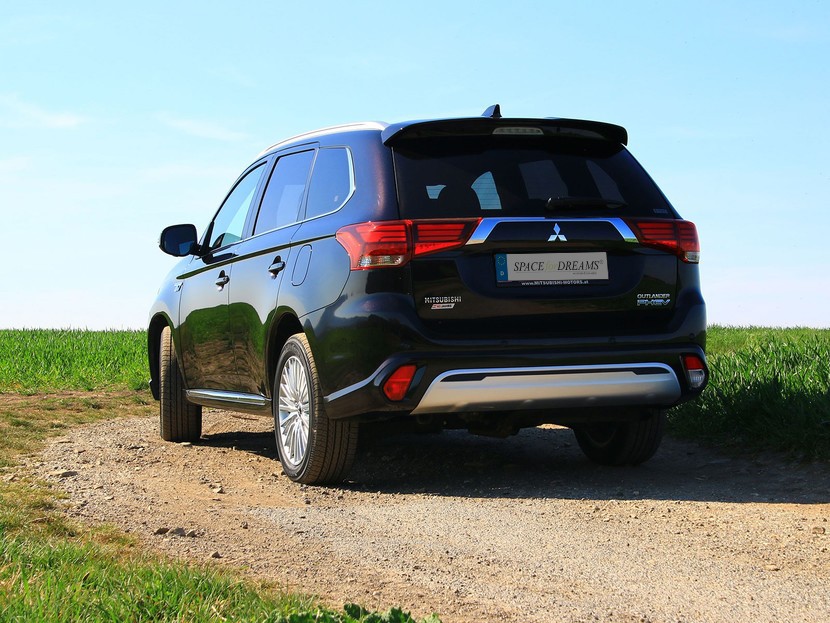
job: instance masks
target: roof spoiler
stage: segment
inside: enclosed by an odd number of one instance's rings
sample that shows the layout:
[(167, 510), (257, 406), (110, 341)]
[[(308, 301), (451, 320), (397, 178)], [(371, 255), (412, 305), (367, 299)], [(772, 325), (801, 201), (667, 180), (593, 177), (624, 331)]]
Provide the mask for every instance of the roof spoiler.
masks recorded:
[(592, 140), (598, 140), (626, 145), (628, 140), (627, 130), (621, 126), (604, 122), (559, 118), (505, 118), (501, 116), (500, 106), (496, 104), (487, 108), (481, 117), (476, 117), (404, 122), (389, 125), (381, 133), (383, 143), (389, 146), (394, 146), (411, 139), (434, 137), (502, 135), (515, 135), (578, 138)]

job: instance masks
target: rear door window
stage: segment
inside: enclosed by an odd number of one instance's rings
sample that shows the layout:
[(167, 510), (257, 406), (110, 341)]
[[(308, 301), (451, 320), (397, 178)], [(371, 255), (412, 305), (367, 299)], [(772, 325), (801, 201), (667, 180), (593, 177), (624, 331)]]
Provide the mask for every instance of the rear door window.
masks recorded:
[(254, 228), (254, 235), (297, 222), (314, 154), (313, 149), (281, 156), (276, 162), (264, 193)]

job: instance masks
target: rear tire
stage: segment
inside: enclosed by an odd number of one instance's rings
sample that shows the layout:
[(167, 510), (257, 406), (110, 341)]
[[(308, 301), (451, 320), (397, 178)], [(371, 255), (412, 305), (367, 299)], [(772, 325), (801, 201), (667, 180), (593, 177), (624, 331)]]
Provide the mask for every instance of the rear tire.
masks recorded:
[(160, 384), (160, 436), (166, 441), (180, 442), (185, 441), (196, 441), (201, 437), (202, 419), (202, 411), (201, 406), (187, 402), (183, 378), (178, 362), (177, 356), (172, 340), (172, 333), (169, 327), (165, 327), (162, 331), (160, 342), (159, 380)]
[(644, 411), (642, 419), (630, 422), (590, 424), (572, 428), (582, 452), (591, 460), (602, 465), (637, 465), (650, 459), (656, 452), (661, 442), (665, 425), (665, 411), (656, 409)]
[(332, 420), (327, 417), (322, 397), (316, 365), (306, 336), (301, 333), (289, 337), (282, 350), (275, 375), (272, 404), (275, 422), (275, 434), (279, 457), (286, 475), (294, 481), (305, 484), (317, 484), (338, 482), (344, 479), (353, 463), (358, 439), (359, 424), (348, 420)]

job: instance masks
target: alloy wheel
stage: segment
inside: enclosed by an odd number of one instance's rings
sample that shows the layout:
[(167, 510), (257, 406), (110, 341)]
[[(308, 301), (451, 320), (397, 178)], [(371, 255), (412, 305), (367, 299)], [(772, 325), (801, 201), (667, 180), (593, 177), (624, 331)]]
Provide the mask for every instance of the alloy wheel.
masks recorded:
[(304, 363), (297, 357), (292, 355), (285, 362), (280, 377), (278, 398), (279, 402), (278, 413), (279, 438), (282, 449), (281, 456), (295, 468), (299, 467), (305, 458), (308, 445), (310, 425), (309, 381)]

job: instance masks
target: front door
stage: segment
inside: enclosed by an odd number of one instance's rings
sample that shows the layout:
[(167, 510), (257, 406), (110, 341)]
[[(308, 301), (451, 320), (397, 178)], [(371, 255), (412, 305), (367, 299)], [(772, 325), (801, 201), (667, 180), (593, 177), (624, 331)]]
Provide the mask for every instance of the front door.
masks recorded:
[(233, 271), (248, 214), (265, 168), (264, 163), (259, 163), (242, 176), (227, 197), (206, 231), (199, 256), (193, 258), (188, 272), (181, 276), (180, 323), (181, 361), (187, 387), (193, 389), (233, 390), (237, 384), (236, 366), (228, 312), (229, 294)]

